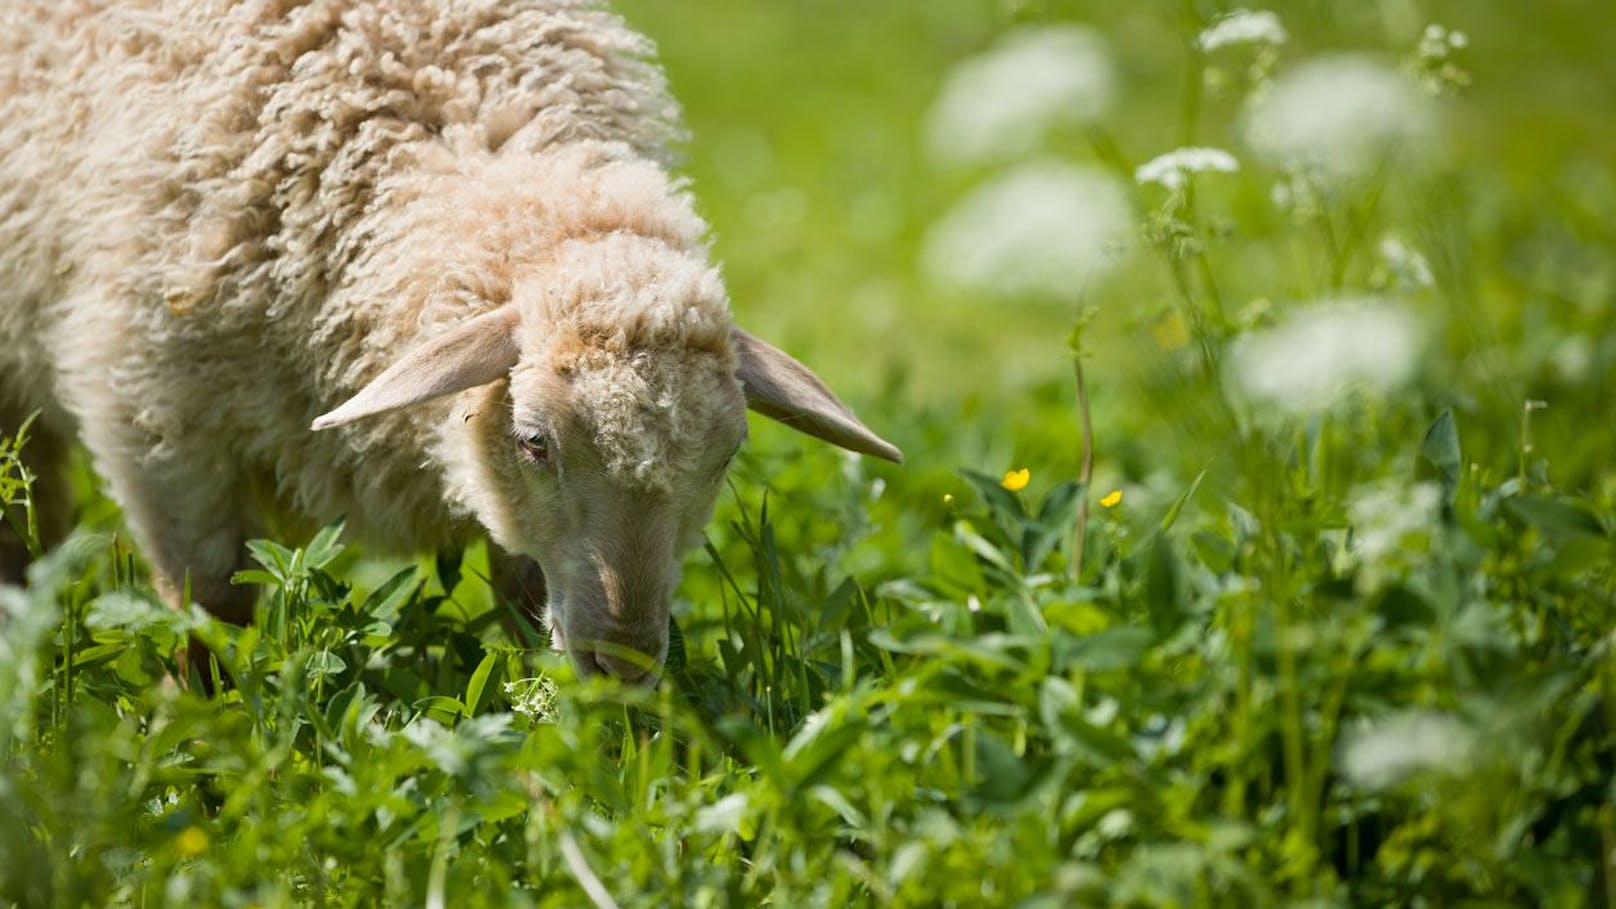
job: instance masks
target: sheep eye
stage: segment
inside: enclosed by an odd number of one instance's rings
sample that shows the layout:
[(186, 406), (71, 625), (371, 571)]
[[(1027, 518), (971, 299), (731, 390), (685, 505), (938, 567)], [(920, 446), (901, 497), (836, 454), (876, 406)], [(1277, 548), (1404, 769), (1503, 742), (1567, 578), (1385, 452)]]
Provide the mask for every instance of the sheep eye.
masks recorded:
[(525, 458), (534, 464), (543, 465), (548, 463), (550, 455), (550, 442), (544, 435), (535, 434), (522, 437), (517, 440), (517, 448)]

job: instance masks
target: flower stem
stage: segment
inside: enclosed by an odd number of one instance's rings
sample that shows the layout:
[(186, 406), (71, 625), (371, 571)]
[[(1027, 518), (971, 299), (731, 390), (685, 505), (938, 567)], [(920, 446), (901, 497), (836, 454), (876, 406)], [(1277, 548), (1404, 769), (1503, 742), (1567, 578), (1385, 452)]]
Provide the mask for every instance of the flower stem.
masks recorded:
[(1088, 518), (1093, 455), (1093, 440), (1091, 416), (1085, 377), (1080, 351), (1073, 351), (1073, 360), (1081, 435), (1080, 487), (1078, 508), (1073, 533), (1073, 552), (1071, 562), (1071, 577), (1075, 580), (1081, 579), (1086, 541), (1086, 529)]

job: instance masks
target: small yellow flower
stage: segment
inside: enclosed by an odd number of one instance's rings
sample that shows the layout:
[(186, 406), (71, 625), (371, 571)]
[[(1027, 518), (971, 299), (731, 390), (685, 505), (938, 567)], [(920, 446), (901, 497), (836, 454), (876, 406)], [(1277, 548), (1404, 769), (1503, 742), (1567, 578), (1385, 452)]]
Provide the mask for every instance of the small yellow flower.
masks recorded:
[(1102, 497), (1099, 501), (1102, 506), (1108, 509), (1114, 507), (1120, 503), (1123, 497), (1123, 493), (1119, 488)]
[(1182, 315), (1175, 311), (1158, 321), (1152, 328), (1152, 333), (1158, 346), (1165, 350), (1174, 350), (1184, 347), (1190, 340), (1188, 325)]
[(954, 504), (954, 499), (953, 494), (949, 493), (944, 495), (942, 500), (944, 505), (951, 508)]
[(1022, 469), (1007, 471), (1001, 482), (1004, 489), (1014, 492), (1022, 491), (1030, 482), (1030, 468), (1020, 468)]
[(206, 833), (199, 826), (190, 826), (175, 837), (175, 849), (183, 857), (192, 858), (201, 854), (207, 849), (209, 841)]

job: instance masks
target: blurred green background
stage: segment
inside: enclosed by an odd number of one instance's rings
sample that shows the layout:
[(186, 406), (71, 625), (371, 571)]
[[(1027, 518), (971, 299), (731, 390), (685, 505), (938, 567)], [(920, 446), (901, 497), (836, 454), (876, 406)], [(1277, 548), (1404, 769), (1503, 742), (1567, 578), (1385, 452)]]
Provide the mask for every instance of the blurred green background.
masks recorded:
[[(904, 439), (905, 411), (935, 409), (965, 414), (990, 437), (1017, 436), (1038, 459), (1062, 459), (1037, 402), (1053, 401), (1070, 378), (1064, 341), (1078, 308), (980, 299), (930, 283), (916, 265), (925, 231), (983, 175), (940, 167), (924, 153), (924, 121), (947, 71), (1018, 23), (1070, 20), (1102, 31), (1122, 72), (1119, 103), (1105, 125), (1132, 164), (1186, 143), (1181, 114), (1195, 23), (1213, 19), (1230, 4), (1189, 2), (1099, 3), (930, 0), (669, 3), (629, 0), (616, 5), (632, 23), (656, 40), (692, 133), (686, 168), (714, 232), (739, 320), (810, 361), (852, 402)], [(1384, 220), (1419, 226), (1435, 249), (1442, 293), (1423, 304), (1436, 315), (1453, 356), (1448, 380), (1471, 390), (1454, 401), (1488, 423), (1511, 424), (1523, 398), (1550, 399), (1535, 425), (1587, 479), (1610, 466), (1608, 434), (1586, 434), (1587, 420), (1615, 412), (1610, 395), (1593, 395), (1602, 413), (1553, 407), (1554, 379), (1544, 365), (1562, 333), (1608, 334), (1614, 287), (1612, 211), (1616, 211), (1616, 14), (1607, 2), (1537, 2), (1298, 2), (1275, 6), (1290, 33), (1276, 69), (1329, 50), (1366, 51), (1397, 64), (1433, 21), (1465, 32), (1471, 40), (1459, 60), (1472, 85), (1446, 103), (1438, 193), (1388, 196)], [(1096, 405), (1102, 427), (1133, 433), (1141, 376), (1159, 353), (1147, 329), (1173, 302), (1164, 269), (1135, 249), (1087, 301), (1100, 309), (1091, 337)], [(1293, 225), (1273, 215), (1263, 184), (1243, 174), (1239, 187), (1212, 201), (1236, 229), (1217, 250), (1231, 311), (1255, 299), (1305, 299), (1316, 293), (1304, 271), (1276, 267), (1275, 250)], [(1194, 141), (1246, 155), (1238, 132), (1239, 91), (1207, 100)], [(1610, 376), (1607, 341), (1582, 381), (1600, 385)], [(1086, 144), (1077, 138), (1050, 152), (1078, 161), (1093, 160)]]

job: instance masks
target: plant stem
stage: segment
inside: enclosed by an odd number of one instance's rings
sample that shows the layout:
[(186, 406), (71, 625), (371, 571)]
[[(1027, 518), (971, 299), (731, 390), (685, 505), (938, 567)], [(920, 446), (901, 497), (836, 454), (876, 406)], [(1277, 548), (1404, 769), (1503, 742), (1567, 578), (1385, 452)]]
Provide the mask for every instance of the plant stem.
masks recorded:
[(1073, 533), (1073, 553), (1071, 561), (1071, 577), (1075, 580), (1081, 579), (1086, 541), (1086, 528), (1088, 517), (1093, 454), (1092, 424), (1085, 376), (1081, 361), (1081, 351), (1073, 351), (1073, 359), (1081, 435), (1080, 489), (1078, 510)]
[(1523, 405), (1520, 423), (1520, 446), (1517, 477), (1522, 489), (1526, 488), (1528, 472), (1528, 464), (1534, 448), (1531, 439), (1531, 415), (1533, 411), (1547, 407), (1546, 402), (1534, 400), (1527, 400)]
[(1197, 38), (1202, 26), (1201, 18), (1196, 10), (1194, 0), (1185, 0), (1183, 6), (1185, 23), (1190, 26), (1189, 31), (1187, 62), (1185, 73), (1185, 91), (1182, 110), (1181, 131), (1181, 146), (1195, 146), (1198, 135), (1204, 96), (1204, 72), (1205, 66), (1204, 53)]

